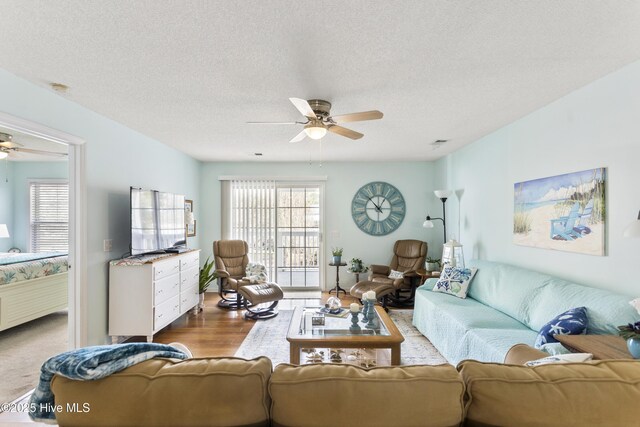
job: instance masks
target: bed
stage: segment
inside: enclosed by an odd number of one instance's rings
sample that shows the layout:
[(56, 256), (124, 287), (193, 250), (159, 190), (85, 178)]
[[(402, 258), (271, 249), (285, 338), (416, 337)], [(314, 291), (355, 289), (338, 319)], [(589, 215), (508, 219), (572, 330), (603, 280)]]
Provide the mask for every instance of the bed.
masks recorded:
[(49, 253), (0, 253), (0, 331), (10, 328), (35, 319), (67, 308), (68, 298), (68, 254), (57, 252)]

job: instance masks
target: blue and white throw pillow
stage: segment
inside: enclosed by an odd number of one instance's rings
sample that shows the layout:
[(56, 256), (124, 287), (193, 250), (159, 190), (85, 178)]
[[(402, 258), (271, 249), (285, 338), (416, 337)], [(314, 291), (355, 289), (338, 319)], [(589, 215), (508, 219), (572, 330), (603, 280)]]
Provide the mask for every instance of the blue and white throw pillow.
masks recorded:
[(573, 335), (586, 334), (588, 321), (586, 307), (577, 307), (569, 310), (557, 316), (542, 327), (539, 332), (534, 346), (539, 349), (545, 344), (558, 342), (552, 335)]
[(446, 267), (442, 272), (439, 279), (435, 285), (432, 291), (447, 293), (462, 299), (466, 298), (469, 286), (478, 269), (476, 268), (468, 268)]
[(244, 278), (248, 280), (253, 284), (264, 283), (268, 282), (268, 276), (266, 272), (266, 267), (259, 263), (254, 263), (250, 262), (247, 264), (246, 271), (247, 277)]

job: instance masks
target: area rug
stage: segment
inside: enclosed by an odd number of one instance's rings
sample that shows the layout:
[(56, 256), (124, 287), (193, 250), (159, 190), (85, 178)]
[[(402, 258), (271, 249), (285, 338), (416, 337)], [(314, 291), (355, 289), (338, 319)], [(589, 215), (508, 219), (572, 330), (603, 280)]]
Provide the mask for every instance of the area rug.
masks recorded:
[[(275, 365), (289, 362), (289, 343), (286, 339), (287, 331), (294, 311), (281, 311), (277, 317), (267, 320), (257, 322), (251, 330), (234, 356), (250, 359), (260, 356), (267, 356)], [(401, 346), (401, 364), (406, 365), (424, 364), (433, 365), (447, 363), (446, 359), (442, 356), (426, 337), (421, 334), (412, 324), (413, 310), (390, 310), (389, 315), (405, 339)]]
[(68, 350), (67, 345), (68, 341), (67, 322), (68, 316), (67, 311), (61, 311), (0, 332), (0, 403), (11, 402), (36, 386), (38, 381), (42, 363), (52, 356)]

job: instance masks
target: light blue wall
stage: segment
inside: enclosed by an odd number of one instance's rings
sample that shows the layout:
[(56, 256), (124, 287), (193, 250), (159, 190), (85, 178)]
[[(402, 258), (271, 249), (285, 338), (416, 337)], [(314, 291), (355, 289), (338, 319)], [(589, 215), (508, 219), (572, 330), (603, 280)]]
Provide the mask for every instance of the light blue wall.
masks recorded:
[[(45, 125), (83, 138), (87, 141), (86, 160), (88, 252), (88, 330), (89, 344), (106, 343), (107, 325), (108, 275), (108, 261), (128, 251), (129, 237), (129, 186), (136, 186), (183, 194), (194, 199), (198, 216), (200, 162), (178, 151), (57, 95), (14, 76), (0, 69), (0, 111)], [(103, 252), (103, 239), (113, 239), (113, 252)], [(198, 247), (198, 237), (189, 239), (189, 246)]]
[(24, 252), (28, 252), (29, 226), (29, 192), (28, 181), (31, 179), (68, 179), (68, 162), (11, 162), (13, 166), (12, 191), (13, 195), (12, 199), (13, 213), (13, 246), (19, 248)]
[[(451, 200), (450, 223), (457, 223), (466, 256), (511, 263), (535, 269), (596, 287), (608, 289), (638, 297), (637, 263), (640, 256), (640, 240), (622, 238), (624, 228), (635, 219), (640, 208), (640, 169), (638, 165), (640, 154), (640, 62), (637, 62), (590, 84), (438, 161), (435, 167), (436, 185), (465, 191), (461, 198)], [(513, 184), (522, 181), (588, 169), (607, 166), (608, 227), (607, 256), (600, 257), (517, 246), (512, 243), (513, 205)]]
[(10, 238), (0, 238), (0, 252), (5, 252), (13, 246), (14, 235), (13, 228), (13, 210), (12, 208), (13, 190), (12, 186), (13, 182), (13, 162), (11, 162), (4, 160), (0, 160), (0, 224), (6, 224), (10, 235)]
[[(346, 162), (324, 163), (320, 168), (317, 163), (300, 162), (290, 163), (227, 162), (223, 163), (207, 163), (203, 164), (200, 187), (202, 203), (198, 220), (204, 257), (211, 255), (213, 241), (221, 238), (220, 176), (228, 175), (277, 176), (327, 176), (325, 191), (325, 263), (332, 247), (344, 247), (343, 259), (360, 258), (367, 264), (389, 264), (394, 242), (399, 239), (418, 239), (427, 241), (430, 248), (437, 247), (439, 253), (442, 243), (442, 229), (426, 230), (421, 226), (428, 211), (435, 212), (439, 202), (433, 195), (432, 164), (427, 162), (367, 163), (350, 163)], [(407, 214), (399, 229), (386, 236), (376, 237), (370, 236), (359, 230), (351, 218), (351, 201), (356, 191), (363, 185), (372, 181), (385, 181), (397, 187), (403, 195), (407, 204)], [(329, 288), (335, 284), (335, 267), (325, 266), (325, 281)], [(355, 278), (343, 269), (341, 273), (341, 285), (352, 286)]]

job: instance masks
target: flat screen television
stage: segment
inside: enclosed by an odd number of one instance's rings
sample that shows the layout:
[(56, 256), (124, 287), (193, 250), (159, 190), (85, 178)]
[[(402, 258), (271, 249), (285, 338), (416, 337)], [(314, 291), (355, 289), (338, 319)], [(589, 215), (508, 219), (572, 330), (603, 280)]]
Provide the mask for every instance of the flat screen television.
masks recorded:
[(185, 208), (185, 196), (152, 190), (145, 190), (140, 188), (130, 187), (131, 234), (130, 250), (132, 255), (137, 255), (145, 253), (178, 252), (186, 247), (185, 220), (184, 212)]

